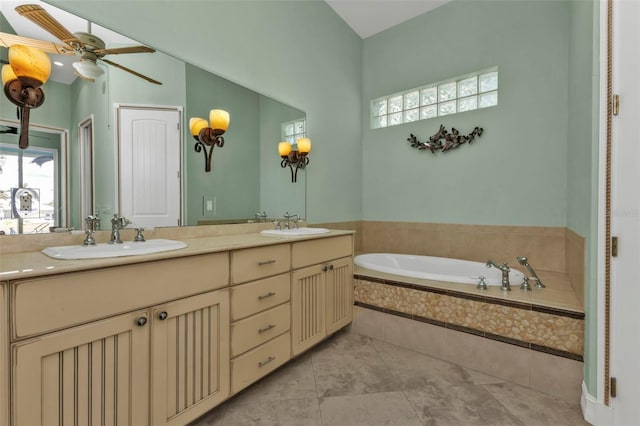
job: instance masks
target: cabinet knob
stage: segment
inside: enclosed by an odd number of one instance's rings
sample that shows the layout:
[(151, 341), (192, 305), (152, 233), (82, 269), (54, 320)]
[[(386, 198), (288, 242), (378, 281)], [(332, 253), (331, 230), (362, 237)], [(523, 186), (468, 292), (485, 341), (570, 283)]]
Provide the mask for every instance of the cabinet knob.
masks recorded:
[(143, 327), (147, 322), (147, 318), (145, 317), (141, 317), (136, 320), (136, 324), (141, 327)]
[(163, 311), (158, 314), (159, 321), (160, 320), (166, 320), (168, 316), (168, 313), (165, 311)]
[(332, 264), (330, 265), (329, 266), (329, 270), (333, 270), (334, 269), (334, 265)]
[(323, 266), (322, 270), (323, 272), (327, 272), (329, 268), (327, 267), (329, 266), (324, 265), (326, 266)]

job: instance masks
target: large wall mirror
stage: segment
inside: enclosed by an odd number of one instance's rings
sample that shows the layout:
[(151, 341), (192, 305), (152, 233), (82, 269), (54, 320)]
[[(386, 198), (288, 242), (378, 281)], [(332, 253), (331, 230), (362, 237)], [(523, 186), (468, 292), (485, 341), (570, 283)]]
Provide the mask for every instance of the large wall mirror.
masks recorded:
[[(30, 113), (30, 152), (17, 152), (17, 108), (3, 96), (0, 102), (0, 230), (7, 234), (45, 232), (56, 226), (82, 229), (84, 216), (91, 211), (102, 218), (102, 229), (108, 229), (110, 217), (121, 209), (121, 173), (119, 161), (118, 107), (173, 109), (179, 111), (180, 139), (180, 193), (176, 202), (180, 204), (180, 225), (216, 224), (244, 222), (256, 219), (256, 213), (265, 212), (268, 218), (282, 217), (286, 211), (306, 217), (306, 177), (304, 171), (299, 172), (296, 184), (291, 182), (289, 170), (281, 168), (277, 148), (278, 142), (286, 139), (291, 123), (307, 125), (305, 112), (253, 91), (163, 53), (162, 46), (152, 46), (157, 52), (116, 56), (113, 60), (163, 83), (156, 85), (116, 68), (98, 63), (105, 73), (93, 82), (73, 77), (52, 78), (43, 87), (45, 103)], [(195, 141), (189, 133), (188, 122), (190, 117), (208, 117), (209, 109), (226, 109), (231, 115), (231, 124), (225, 135), (225, 146), (214, 150), (211, 173), (205, 173), (203, 154), (194, 151)], [(16, 33), (27, 37), (44, 39), (48, 34), (23, 34), (14, 28), (10, 14), (16, 6), (27, 1), (3, 1), (0, 18), (3, 32)], [(69, 14), (47, 4), (38, 3), (63, 23), (60, 15)], [(30, 206), (17, 204), (21, 195), (28, 202), (29, 195), (33, 198)], [(106, 46), (117, 47), (137, 42), (118, 39), (118, 44)], [(0, 60), (7, 61), (7, 48), (0, 48)], [(87, 28), (69, 27), (70, 32), (87, 31)], [(106, 31), (94, 25), (92, 31)], [(34, 191), (19, 191), (23, 186)]]

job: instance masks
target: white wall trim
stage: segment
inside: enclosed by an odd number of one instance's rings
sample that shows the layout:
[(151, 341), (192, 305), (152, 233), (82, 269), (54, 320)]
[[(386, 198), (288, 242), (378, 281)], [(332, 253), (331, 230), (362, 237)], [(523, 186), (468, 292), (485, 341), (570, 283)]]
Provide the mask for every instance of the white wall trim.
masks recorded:
[(613, 410), (600, 402), (588, 393), (587, 388), (583, 380), (582, 385), (581, 406), (584, 419), (593, 425), (599, 426), (600, 425), (610, 425), (614, 423)]

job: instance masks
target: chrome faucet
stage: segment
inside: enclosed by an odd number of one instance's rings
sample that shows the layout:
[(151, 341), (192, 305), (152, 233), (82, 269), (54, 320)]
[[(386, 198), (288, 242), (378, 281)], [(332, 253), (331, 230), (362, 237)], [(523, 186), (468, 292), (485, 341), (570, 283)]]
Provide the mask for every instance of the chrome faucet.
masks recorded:
[(114, 216), (111, 220), (112, 227), (110, 239), (109, 244), (122, 244), (123, 242), (120, 237), (120, 229), (122, 229), (126, 226), (131, 223), (128, 219), (118, 216), (118, 214), (114, 214)]
[(510, 269), (507, 263), (500, 265), (496, 264), (493, 260), (489, 259), (486, 263), (486, 267), (489, 268), (494, 267), (500, 270), (502, 274), (501, 287), (500, 289), (503, 291), (511, 291), (511, 288), (509, 280), (509, 275)]
[(87, 228), (85, 231), (86, 236), (84, 242), (83, 240), (83, 245), (87, 246), (97, 244), (92, 234), (99, 229), (100, 218), (96, 215), (90, 215), (85, 218), (85, 222), (87, 226)]
[(259, 213), (255, 213), (255, 217), (258, 221), (259, 222), (266, 222), (267, 216), (266, 212), (264, 210), (262, 213), (258, 212)]
[(293, 219), (294, 224), (294, 228), (297, 229), (298, 225), (299, 215), (295, 214), (289, 214), (289, 212), (284, 213), (285, 223), (285, 229), (291, 229), (290, 226), (290, 220)]
[(528, 262), (528, 258), (520, 256), (516, 258), (518, 262), (518, 263), (527, 268), (527, 269), (535, 280), (536, 281), (535, 286), (538, 288), (544, 288), (547, 286), (542, 283), (534, 270)]

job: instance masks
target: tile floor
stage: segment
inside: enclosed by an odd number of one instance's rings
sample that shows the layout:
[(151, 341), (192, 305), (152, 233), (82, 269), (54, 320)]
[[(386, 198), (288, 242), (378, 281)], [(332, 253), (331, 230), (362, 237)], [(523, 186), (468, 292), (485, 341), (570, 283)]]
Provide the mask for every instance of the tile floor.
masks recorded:
[(431, 357), (348, 331), (341, 331), (324, 342), (243, 391), (198, 420), (191, 426), (240, 426), (245, 425), (344, 426), (483, 425), (586, 425), (579, 407), (530, 389), (498, 379)]

